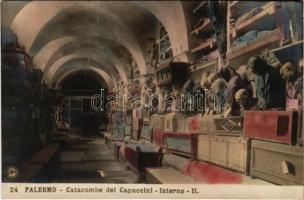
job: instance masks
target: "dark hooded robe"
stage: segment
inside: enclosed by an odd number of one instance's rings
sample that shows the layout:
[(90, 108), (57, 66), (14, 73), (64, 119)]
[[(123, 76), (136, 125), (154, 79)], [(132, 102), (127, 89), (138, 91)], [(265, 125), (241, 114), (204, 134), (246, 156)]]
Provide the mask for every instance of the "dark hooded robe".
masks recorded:
[(273, 108), (285, 109), (286, 105), (286, 101), (285, 82), (280, 75), (279, 70), (267, 64), (266, 61), (258, 57), (251, 57), (248, 61), (247, 65), (252, 72), (256, 75), (255, 79), (256, 91), (258, 99), (258, 109), (265, 110)]

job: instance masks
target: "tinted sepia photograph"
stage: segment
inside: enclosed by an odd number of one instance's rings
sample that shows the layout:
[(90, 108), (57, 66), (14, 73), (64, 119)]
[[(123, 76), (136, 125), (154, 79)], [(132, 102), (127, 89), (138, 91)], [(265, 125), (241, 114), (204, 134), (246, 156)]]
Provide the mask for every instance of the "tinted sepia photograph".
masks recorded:
[[(131, 192), (122, 186), (134, 184), (142, 185), (144, 195), (154, 191), (151, 187), (160, 184), (173, 184), (180, 189), (158, 188), (157, 193), (198, 193), (195, 187), (188, 191), (178, 184), (190, 184), (196, 187), (225, 185), (232, 186), (304, 186), (303, 122), (303, 1), (297, 1), (61, 1), (3, 1), (1, 4), (1, 143), (2, 183), (47, 184), (118, 184), (112, 192)], [(24, 192), (56, 192), (56, 188), (25, 188)], [(75, 192), (78, 188), (66, 187), (65, 192)], [(9, 193), (17, 193), (20, 188), (11, 187)]]

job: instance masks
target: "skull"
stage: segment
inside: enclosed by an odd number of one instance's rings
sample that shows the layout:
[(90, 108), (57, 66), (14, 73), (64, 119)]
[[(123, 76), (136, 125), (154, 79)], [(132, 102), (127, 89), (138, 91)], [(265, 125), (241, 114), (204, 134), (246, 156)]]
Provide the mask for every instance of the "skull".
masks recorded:
[(240, 89), (236, 92), (235, 97), (235, 98), (237, 102), (240, 106), (244, 108), (248, 100), (249, 96), (249, 94), (247, 90), (245, 89)]
[(280, 72), (280, 73), (283, 79), (287, 81), (292, 80), (295, 76), (296, 72), (295, 68), (291, 62), (287, 62), (281, 67)]
[(237, 72), (241, 77), (243, 80), (247, 80), (250, 81), (254, 79), (254, 77), (253, 73), (248, 70), (248, 66), (247, 65), (243, 65), (241, 66), (240, 66), (238, 70), (237, 71)]
[(211, 89), (212, 93), (217, 95), (223, 92), (227, 88), (227, 84), (225, 80), (221, 78), (218, 78), (212, 82)]

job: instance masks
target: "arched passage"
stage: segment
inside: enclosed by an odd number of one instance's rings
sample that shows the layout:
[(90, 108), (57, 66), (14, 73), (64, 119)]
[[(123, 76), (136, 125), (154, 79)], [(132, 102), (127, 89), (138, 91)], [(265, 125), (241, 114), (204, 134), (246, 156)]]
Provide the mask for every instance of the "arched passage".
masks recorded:
[(91, 70), (96, 72), (102, 78), (103, 78), (108, 89), (109, 88), (113, 88), (114, 86), (113, 80), (108, 73), (96, 67), (92, 66), (82, 67), (84, 66), (77, 66), (79, 67), (74, 67), (71, 69), (64, 69), (59, 72), (58, 71), (58, 75), (54, 77), (51, 81), (51, 85), (55, 84), (55, 88), (61, 88), (62, 82), (65, 78), (75, 72), (83, 70)]

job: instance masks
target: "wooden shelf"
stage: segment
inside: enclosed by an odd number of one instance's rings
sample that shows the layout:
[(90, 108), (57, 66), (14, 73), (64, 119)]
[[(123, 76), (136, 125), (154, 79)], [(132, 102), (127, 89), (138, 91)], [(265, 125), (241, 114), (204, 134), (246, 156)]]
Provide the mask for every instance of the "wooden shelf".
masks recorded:
[(301, 41), (298, 41), (291, 43), (287, 45), (281, 46), (283, 47), (276, 48), (271, 50), (270, 52), (275, 52), (283, 50), (294, 46), (301, 45), (303, 46), (304, 44), (304, 40), (299, 40)]
[(259, 13), (248, 19), (237, 24), (236, 25), (235, 27), (237, 32), (241, 31), (245, 33), (251, 30), (255, 30), (255, 29), (259, 30), (259, 26), (260, 27), (264, 25), (265, 27), (265, 22), (270, 22), (268, 21), (273, 19), (270, 19), (275, 17), (274, 15), (276, 12), (279, 7), (280, 9), (280, 5), (279, 5), (275, 2), (271, 2), (262, 7), (263, 10), (259, 12)]
[(227, 52), (226, 57), (229, 64), (232, 68), (236, 69), (240, 66), (246, 64), (248, 60), (251, 56), (254, 56), (261, 53), (264, 49), (271, 49), (279, 47), (281, 43), (284, 38), (284, 36), (281, 29), (277, 28), (271, 33), (264, 36), (260, 38), (254, 42), (247, 44), (247, 46), (238, 48), (233, 50), (231, 49)]
[(194, 65), (190, 66), (190, 71), (191, 73), (199, 70), (211, 67), (214, 67), (212, 66), (216, 67), (218, 62), (217, 63), (218, 59), (217, 57), (216, 59), (201, 63), (197, 64), (192, 64)]
[(191, 50), (192, 53), (195, 52), (202, 50), (210, 49), (214, 47), (215, 45), (215, 40), (213, 38), (209, 38), (208, 40), (203, 42), (198, 46), (192, 49)]
[(207, 1), (202, 1), (193, 9), (192, 13), (193, 11), (193, 15), (194, 14), (200, 9), (206, 5), (207, 5)]
[(292, 62), (293, 63), (298, 63), (301, 58), (303, 58), (303, 49), (304, 41), (302, 40), (298, 41), (285, 45), (281, 47), (275, 48), (270, 50), (270, 53), (273, 53), (279, 62), (282, 64), (288, 61)]
[(227, 54), (227, 56), (229, 59), (234, 58), (251, 51), (265, 46), (270, 43), (277, 42), (279, 42), (284, 39), (284, 37), (281, 29), (279, 28), (277, 28), (271, 33), (261, 37), (256, 41), (249, 43), (246, 47), (242, 47), (228, 51)]
[(266, 35), (259, 38), (255, 41), (248, 43), (247, 46), (238, 48), (236, 49), (230, 49), (227, 53), (227, 58), (231, 59), (239, 56), (248, 52), (258, 49), (267, 45), (274, 42), (279, 42), (283, 40), (284, 38), (283, 31), (280, 29), (282, 28), (278, 28)]
[(195, 33), (195, 35), (199, 33), (200, 32), (209, 32), (211, 30), (212, 26), (211, 20), (208, 18), (206, 18), (200, 26), (196, 28), (192, 31), (191, 31), (190, 35), (194, 35)]

